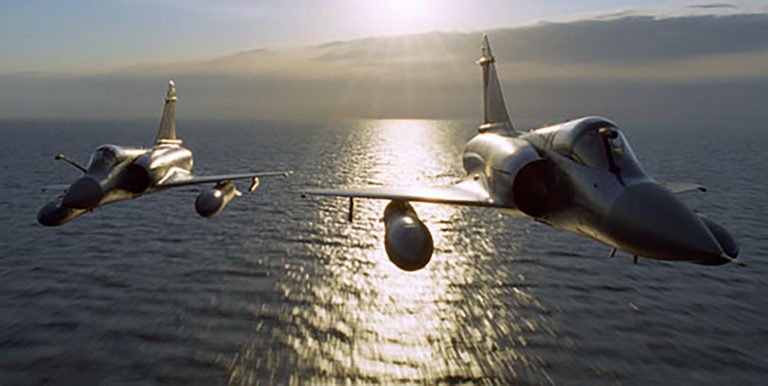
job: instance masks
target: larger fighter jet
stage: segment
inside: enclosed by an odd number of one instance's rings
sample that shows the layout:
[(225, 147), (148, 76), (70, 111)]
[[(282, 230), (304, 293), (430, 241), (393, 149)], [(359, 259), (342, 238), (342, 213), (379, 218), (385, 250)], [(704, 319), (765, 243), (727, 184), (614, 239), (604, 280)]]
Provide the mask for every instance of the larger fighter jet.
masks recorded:
[(200, 192), (195, 202), (196, 211), (203, 217), (210, 217), (219, 213), (236, 196), (241, 194), (231, 181), (251, 179), (249, 191), (257, 189), (261, 177), (289, 176), (292, 171), (257, 172), (203, 176), (193, 175), (191, 170), (193, 165), (192, 152), (181, 146), (182, 140), (176, 137), (175, 106), (177, 100), (174, 82), (170, 80), (160, 126), (153, 146), (148, 148), (132, 148), (113, 145), (102, 145), (93, 152), (87, 166), (83, 167), (76, 162), (62, 155), (57, 155), (55, 159), (64, 161), (79, 169), (84, 174), (65, 190), (64, 194), (44, 206), (37, 215), (39, 223), (48, 226), (62, 225), (93, 209), (112, 203), (135, 198), (148, 194), (168, 189), (201, 184), (214, 184), (213, 188)]
[(479, 127), (477, 135), (468, 142), (463, 154), (463, 165), (467, 175), (456, 185), (430, 188), (390, 187), (372, 187), (326, 190), (309, 190), (303, 194), (350, 197), (350, 221), (355, 198), (382, 199), (391, 200), (384, 212), (385, 234), (385, 248), (391, 261), (401, 269), (411, 271), (423, 268), (430, 260), (433, 250), (432, 236), (409, 202), (423, 202), (503, 209), (515, 216), (530, 219), (591, 238), (612, 247), (611, 256), (618, 250), (629, 252), (637, 263), (637, 256), (661, 260), (685, 261), (707, 265), (718, 265), (730, 262), (738, 255), (738, 247), (728, 232), (714, 221), (695, 213), (676, 197), (675, 193), (692, 190), (705, 190), (700, 185), (685, 183), (659, 183), (644, 172), (621, 130), (610, 120), (599, 117), (586, 117), (525, 132), (515, 131), (508, 116), (488, 39), (485, 35), (481, 44), (482, 56), (477, 62), (483, 69), (484, 105), (484, 123)]

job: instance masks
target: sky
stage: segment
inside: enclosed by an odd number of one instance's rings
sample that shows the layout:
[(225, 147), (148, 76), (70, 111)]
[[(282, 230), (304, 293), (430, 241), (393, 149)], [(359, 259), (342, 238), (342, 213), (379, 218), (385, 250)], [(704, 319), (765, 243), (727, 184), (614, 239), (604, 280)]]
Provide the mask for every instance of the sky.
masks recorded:
[(541, 20), (555, 20), (580, 14), (605, 13), (627, 9), (679, 4), (685, 2), (657, 0), (615, 0), (610, 2), (590, 0), (531, 1), (519, 0), (290, 0), (273, 1), (221, 0), (56, 0), (16, 1), (0, 0), (0, 52), (5, 53), (0, 65), (0, 74), (25, 71), (58, 71), (97, 70), (139, 63), (198, 59), (262, 47), (284, 47), (317, 44), (329, 41), (432, 31), (473, 31), (481, 29), (515, 26)]
[[(538, 116), (552, 111), (554, 115), (578, 114), (582, 110), (610, 110), (629, 115), (681, 115), (702, 113), (724, 116), (763, 116), (764, 86), (768, 84), (767, 5), (764, 1), (712, 2), (648, 0), (583, 1), (451, 0), (331, 0), (295, 1), (196, 0), (0, 1), (0, 118), (35, 117), (119, 117), (152, 116), (169, 77), (177, 78), (181, 101), (188, 104), (187, 116), (227, 118), (342, 117), (387, 117), (462, 118), (474, 116), (479, 103), (478, 69), (474, 67), (480, 33), (490, 32), (510, 110)], [(631, 108), (616, 103), (619, 94), (631, 99)], [(244, 96), (233, 101), (232, 89)], [(682, 105), (670, 110), (668, 102)]]

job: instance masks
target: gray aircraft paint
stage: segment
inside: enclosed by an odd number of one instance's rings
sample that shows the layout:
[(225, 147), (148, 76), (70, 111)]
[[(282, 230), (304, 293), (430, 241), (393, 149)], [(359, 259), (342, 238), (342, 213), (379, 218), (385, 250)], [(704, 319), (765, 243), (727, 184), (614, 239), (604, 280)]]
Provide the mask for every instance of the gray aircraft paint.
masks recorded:
[(85, 168), (61, 154), (55, 158), (69, 163), (83, 171), (83, 175), (67, 188), (63, 194), (46, 205), (38, 212), (38, 223), (49, 226), (62, 225), (98, 207), (117, 202), (131, 199), (171, 188), (202, 184), (216, 184), (212, 189), (200, 192), (195, 206), (200, 216), (209, 217), (219, 213), (238, 193), (231, 181), (251, 179), (250, 191), (255, 190), (261, 177), (289, 176), (292, 171), (256, 172), (207, 176), (194, 176), (191, 170), (194, 164), (192, 152), (182, 146), (182, 141), (176, 137), (175, 106), (177, 99), (174, 81), (170, 81), (160, 124), (154, 145), (149, 148), (132, 148), (113, 145), (102, 145), (96, 149)]
[[(484, 35), (481, 46), (482, 56), (477, 62), (483, 69), (484, 118), (478, 134), (468, 142), (462, 156), (466, 177), (453, 186), (426, 188), (388, 187), (307, 190), (304, 194), (356, 198), (386, 199), (406, 204), (410, 201), (499, 208), (515, 216), (534, 220), (597, 240), (616, 250), (624, 250), (635, 256), (661, 260), (677, 260), (709, 265), (730, 263), (738, 254), (738, 246), (728, 232), (721, 226), (696, 214), (673, 194), (691, 190), (704, 190), (700, 185), (685, 183), (659, 183), (644, 172), (621, 130), (610, 120), (599, 117), (586, 117), (525, 132), (516, 131), (509, 120), (488, 39)], [(396, 245), (426, 239), (424, 226), (403, 225), (402, 230), (393, 230), (388, 226), (385, 241), (390, 258), (398, 266), (421, 267), (430, 260), (433, 248)], [(401, 257), (391, 254), (393, 250), (413, 251), (414, 256)], [(410, 222), (420, 222), (409, 204)], [(385, 223), (402, 224), (388, 220), (391, 211), (385, 211)], [(404, 236), (408, 231), (420, 233), (412, 237)], [(412, 262), (420, 258), (422, 265)]]

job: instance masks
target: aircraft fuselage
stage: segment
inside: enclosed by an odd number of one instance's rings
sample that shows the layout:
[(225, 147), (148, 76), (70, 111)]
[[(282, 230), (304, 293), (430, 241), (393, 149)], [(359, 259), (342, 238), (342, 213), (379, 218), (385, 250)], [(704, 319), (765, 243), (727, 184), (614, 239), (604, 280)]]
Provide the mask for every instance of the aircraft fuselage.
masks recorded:
[(391, 201), (384, 213), (386, 250), (391, 261), (403, 270), (419, 270), (430, 261), (433, 248), (431, 235), (409, 202), (423, 202), (502, 209), (515, 216), (530, 219), (597, 240), (612, 247), (612, 256), (618, 250), (653, 259), (687, 261), (699, 264), (714, 265), (727, 263), (738, 257), (739, 247), (729, 233), (714, 221), (695, 213), (676, 197), (675, 193), (706, 189), (694, 183), (659, 183), (644, 172), (622, 132), (613, 122), (601, 117), (586, 117), (525, 132), (516, 131), (508, 114), (488, 37), (484, 35), (481, 44), (481, 58), (475, 62), (482, 67), (483, 103), (483, 122), (478, 128), (479, 133), (468, 142), (462, 155), (465, 177), (449, 186), (419, 188), (379, 186), (308, 190), (304, 194), (349, 197), (351, 220), (354, 198), (386, 199)]
[(109, 204), (135, 198), (158, 191), (158, 184), (189, 176), (193, 165), (192, 152), (176, 144), (161, 144), (150, 148), (130, 148), (113, 145), (102, 145), (92, 154), (84, 174), (75, 181), (62, 196), (48, 203), (38, 214), (38, 220), (45, 225), (61, 225), (91, 210)]
[(611, 121), (597, 117), (588, 117), (534, 130), (515, 136), (505, 132), (482, 132), (469, 141), (463, 154), (463, 164), (467, 174), (485, 182), (493, 201), (514, 216), (532, 219), (562, 229), (586, 236), (632, 254), (663, 260), (686, 260), (702, 264), (722, 264), (731, 261), (726, 252), (731, 236), (712, 228), (711, 221), (699, 217), (668, 189), (660, 185), (643, 171), (621, 131)]
[(83, 175), (70, 186), (63, 195), (44, 206), (38, 213), (38, 220), (42, 225), (51, 226), (61, 225), (93, 209), (112, 203), (135, 198), (166, 189), (203, 184), (215, 184), (212, 188), (200, 192), (195, 201), (195, 209), (201, 217), (212, 217), (219, 213), (236, 197), (241, 195), (232, 182), (247, 179), (251, 180), (249, 191), (256, 190), (262, 177), (288, 177), (293, 171), (266, 171), (198, 176), (193, 176), (191, 172), (194, 163), (191, 151), (181, 146), (182, 140), (176, 136), (175, 105), (177, 100), (175, 84), (171, 79), (168, 84), (168, 89), (159, 128), (153, 146), (149, 148), (131, 148), (112, 145), (102, 145), (95, 150), (85, 168), (62, 154), (58, 155), (53, 159), (64, 161), (82, 171)]

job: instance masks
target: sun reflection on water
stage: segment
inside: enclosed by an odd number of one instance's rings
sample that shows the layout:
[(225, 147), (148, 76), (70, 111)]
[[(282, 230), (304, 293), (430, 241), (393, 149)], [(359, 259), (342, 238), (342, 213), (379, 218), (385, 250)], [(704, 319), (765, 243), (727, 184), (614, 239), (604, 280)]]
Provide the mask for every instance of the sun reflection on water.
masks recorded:
[[(517, 351), (527, 344), (525, 335), (541, 333), (541, 322), (525, 315), (517, 316), (512, 303), (538, 314), (543, 307), (523, 289), (517, 289), (503, 301), (493, 296), (500, 290), (487, 270), (479, 273), (477, 260), (495, 254), (495, 247), (481, 226), (472, 230), (472, 247), (468, 246), (466, 228), (473, 225), (468, 209), (446, 205), (414, 204), (415, 209), (432, 233), (436, 250), (431, 261), (422, 271), (402, 272), (390, 262), (384, 248), (384, 229), (381, 219), (386, 200), (357, 200), (353, 224), (346, 221), (346, 204), (342, 199), (317, 200), (320, 207), (307, 244), (312, 264), (290, 272), (288, 280), (281, 285), (290, 308), (259, 316), (279, 319), (279, 326), (272, 332), (276, 340), (294, 353), (295, 357), (280, 356), (281, 348), (266, 355), (246, 351), (245, 358), (259, 358), (256, 367), (278, 369), (272, 376), (278, 380), (287, 376), (293, 381), (335, 382), (346, 381), (450, 382), (517, 379), (515, 366), (537, 370), (543, 367), (532, 358)], [(345, 150), (335, 161), (335, 169), (346, 176), (349, 185), (429, 186), (450, 184), (461, 177), (458, 157), (463, 143), (454, 143), (444, 132), (445, 122), (414, 120), (376, 120), (361, 122), (357, 130), (352, 130)], [(235, 366), (231, 378), (248, 383), (243, 368)], [(495, 325), (496, 316), (504, 322)]]
[[(472, 378), (481, 376), (481, 370), (468, 359), (459, 374), (453, 372), (455, 365), (445, 355), (447, 350), (436, 343), (456, 334), (455, 318), (445, 315), (451, 311), (450, 303), (462, 301), (461, 293), (451, 290), (451, 276), (464, 277), (462, 264), (452, 264), (450, 273), (434, 261), (421, 271), (410, 273), (402, 272), (389, 261), (383, 246), (383, 227), (379, 221), (386, 201), (360, 202), (357, 212), (357, 228), (363, 234), (355, 237), (370, 237), (376, 241), (373, 247), (358, 252), (357, 259), (365, 264), (364, 270), (334, 270), (328, 286), (317, 291), (337, 292), (339, 283), (345, 287), (344, 293), (352, 296), (333, 295), (338, 301), (332, 312), (352, 328), (349, 351), (336, 352), (349, 364), (345, 371), (365, 379), (388, 380), (446, 379), (459, 375)], [(434, 138), (439, 135), (440, 126), (436, 122), (408, 120), (370, 121), (368, 153), (373, 155), (372, 165), (360, 164), (358, 173), (365, 176), (366, 184), (407, 186), (450, 183), (450, 177), (439, 175), (446, 167), (445, 152), (438, 148), (441, 143)], [(458, 214), (454, 207), (440, 205), (421, 205), (416, 207), (420, 216), (428, 225), (440, 221), (449, 221)], [(443, 234), (432, 229), (437, 254), (452, 243)]]

